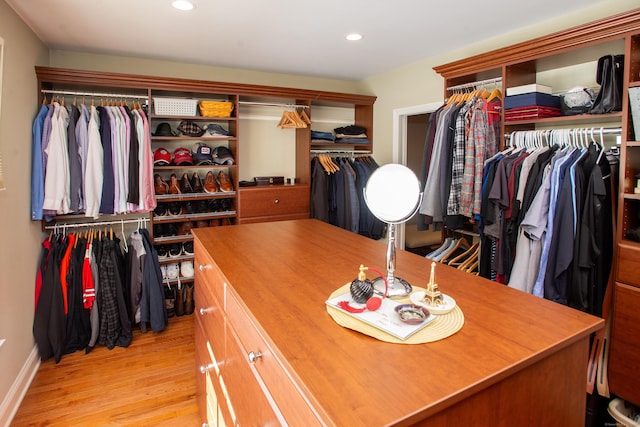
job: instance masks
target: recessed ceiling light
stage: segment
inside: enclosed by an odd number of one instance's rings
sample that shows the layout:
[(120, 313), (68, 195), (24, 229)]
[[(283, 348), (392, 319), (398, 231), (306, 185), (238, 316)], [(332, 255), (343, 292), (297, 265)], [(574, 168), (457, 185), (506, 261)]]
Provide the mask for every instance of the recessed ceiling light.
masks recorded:
[(357, 41), (362, 39), (364, 37), (360, 34), (356, 33), (351, 33), (347, 35), (346, 34), (345, 38), (350, 41)]
[(195, 7), (194, 6), (190, 1), (184, 0), (176, 0), (172, 2), (172, 6), (178, 10), (187, 11), (191, 10)]

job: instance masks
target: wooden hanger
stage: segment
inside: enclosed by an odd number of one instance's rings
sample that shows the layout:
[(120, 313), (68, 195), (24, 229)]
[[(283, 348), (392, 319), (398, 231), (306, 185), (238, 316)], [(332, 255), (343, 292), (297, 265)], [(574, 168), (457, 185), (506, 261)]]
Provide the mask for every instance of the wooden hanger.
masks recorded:
[(478, 261), (479, 249), (479, 245), (478, 245), (462, 264), (460, 264), (457, 268), (464, 271), (468, 271), (469, 267), (471, 266)]
[(500, 90), (497, 88), (495, 88), (488, 96), (486, 99), (489, 101), (490, 101), (497, 98), (498, 99), (502, 99), (502, 95)]
[(308, 125), (311, 125), (311, 120), (307, 114), (306, 113), (305, 109), (303, 108), (300, 114), (301, 119)]
[(460, 237), (456, 242), (453, 248), (440, 260), (442, 263), (446, 263), (447, 259), (454, 254), (454, 252), (462, 246), (465, 250), (470, 246), (468, 242), (465, 237)]
[(472, 245), (464, 252), (462, 254), (458, 255), (450, 260), (447, 265), (454, 266), (458, 266), (464, 263), (469, 257), (473, 255), (474, 251), (478, 248), (479, 244), (478, 242), (477, 242)]

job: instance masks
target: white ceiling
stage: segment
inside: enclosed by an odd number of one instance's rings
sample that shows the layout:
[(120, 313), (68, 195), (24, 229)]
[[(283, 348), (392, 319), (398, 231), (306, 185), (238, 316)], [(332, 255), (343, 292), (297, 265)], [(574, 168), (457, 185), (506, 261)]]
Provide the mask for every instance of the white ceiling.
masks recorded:
[[(497, 0), (485, 1), (463, 0), (242, 0), (193, 0), (197, 8), (190, 12), (181, 12), (171, 7), (170, 0), (5, 0), (49, 48), (171, 60), (217, 66), (345, 79), (362, 79), (525, 26), (531, 25), (570, 11), (586, 7), (604, 0)], [(365, 38), (358, 42), (347, 42), (344, 37), (349, 32), (361, 32)]]

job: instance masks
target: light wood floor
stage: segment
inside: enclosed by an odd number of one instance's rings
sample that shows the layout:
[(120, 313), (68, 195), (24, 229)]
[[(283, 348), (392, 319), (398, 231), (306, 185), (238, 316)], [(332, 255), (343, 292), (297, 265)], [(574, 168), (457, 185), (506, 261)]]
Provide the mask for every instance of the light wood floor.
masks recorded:
[(64, 356), (57, 366), (52, 359), (42, 363), (11, 425), (20, 426), (200, 426), (195, 397), (195, 374), (194, 327), (192, 315), (170, 318), (168, 327), (160, 333), (150, 332), (143, 334), (137, 330), (129, 348), (115, 348), (111, 350), (97, 345), (91, 353), (77, 352)]

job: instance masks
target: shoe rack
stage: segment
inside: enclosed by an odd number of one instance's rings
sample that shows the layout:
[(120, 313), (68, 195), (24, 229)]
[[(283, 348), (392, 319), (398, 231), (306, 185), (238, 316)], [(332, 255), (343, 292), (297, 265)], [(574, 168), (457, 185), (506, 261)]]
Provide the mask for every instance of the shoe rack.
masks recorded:
[[(167, 272), (165, 283), (171, 286), (192, 283), (194, 279), (193, 268), (193, 239), (191, 229), (201, 227), (222, 226), (236, 223), (237, 210), (238, 156), (237, 95), (202, 93), (177, 94), (163, 91), (151, 91), (149, 115), (152, 151), (164, 150), (165, 160), (170, 160), (169, 164), (154, 162), (154, 181), (158, 206), (151, 216), (154, 246), (158, 252), (163, 275)], [(233, 105), (229, 117), (203, 116), (199, 104), (204, 100), (229, 102)], [(214, 134), (207, 132), (200, 136), (193, 136), (180, 131), (185, 123), (191, 126), (191, 130), (206, 129), (211, 125), (226, 130), (229, 135)], [(224, 147), (233, 158), (232, 164), (219, 164), (215, 159), (217, 147)], [(175, 155), (178, 149), (186, 149), (193, 159), (183, 164)], [(198, 164), (210, 151), (214, 164)], [(159, 107), (159, 100), (176, 104)]]

